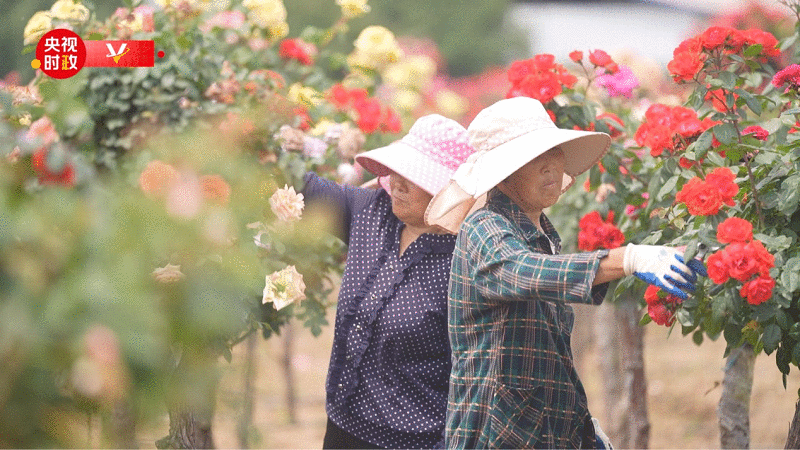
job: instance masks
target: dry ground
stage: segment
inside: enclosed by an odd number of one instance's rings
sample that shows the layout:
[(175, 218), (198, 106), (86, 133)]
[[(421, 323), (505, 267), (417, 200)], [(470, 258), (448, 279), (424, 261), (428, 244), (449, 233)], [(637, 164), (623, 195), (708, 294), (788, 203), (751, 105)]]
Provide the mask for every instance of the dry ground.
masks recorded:
[[(689, 337), (682, 337), (677, 331), (668, 337), (666, 328), (649, 324), (646, 332), (645, 353), (648, 382), (648, 405), (651, 428), (650, 448), (719, 448), (719, 435), (716, 419), (716, 407), (721, 391), (724, 341), (707, 341), (700, 347), (694, 345)], [(297, 424), (290, 424), (286, 413), (284, 379), (280, 366), (283, 349), (281, 339), (259, 340), (256, 355), (256, 383), (252, 401), (254, 406), (252, 436), (252, 448), (292, 449), (321, 448), (326, 419), (324, 408), (324, 385), (333, 331), (329, 327), (317, 339), (297, 326), (293, 363), (296, 372)], [(789, 377), (788, 389), (784, 389), (773, 356), (762, 355), (757, 358), (751, 408), (751, 448), (783, 448), (795, 405), (800, 379), (797, 370)], [(236, 428), (242, 410), (243, 392), (244, 344), (236, 349), (231, 365), (221, 361), (224, 369), (214, 427), (215, 441), (218, 448), (241, 448)], [(579, 369), (587, 391), (590, 408), (601, 421), (603, 408), (596, 361), (598, 357), (591, 331), (594, 315), (593, 307), (579, 307), (574, 342)], [(168, 422), (166, 417), (157, 426), (139, 431), (140, 447), (153, 449), (155, 440), (167, 434)]]

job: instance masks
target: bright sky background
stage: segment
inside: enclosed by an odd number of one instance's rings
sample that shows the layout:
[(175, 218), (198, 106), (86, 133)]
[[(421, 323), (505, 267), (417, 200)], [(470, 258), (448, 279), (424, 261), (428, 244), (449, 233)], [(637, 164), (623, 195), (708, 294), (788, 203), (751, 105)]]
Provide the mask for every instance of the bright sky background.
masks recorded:
[[(710, 14), (723, 14), (743, 7), (748, 3), (743, 0), (646, 0), (642, 3), (591, 3), (587, 2), (571, 3), (520, 3), (513, 6), (507, 16), (509, 21), (527, 33), (531, 54), (548, 53), (555, 55), (557, 59), (563, 61), (571, 51), (601, 49), (611, 54), (626, 53), (651, 60), (663, 68), (672, 58), (672, 51), (684, 39), (703, 31), (704, 17)], [(778, 10), (790, 11), (776, 0), (761, 0)]]

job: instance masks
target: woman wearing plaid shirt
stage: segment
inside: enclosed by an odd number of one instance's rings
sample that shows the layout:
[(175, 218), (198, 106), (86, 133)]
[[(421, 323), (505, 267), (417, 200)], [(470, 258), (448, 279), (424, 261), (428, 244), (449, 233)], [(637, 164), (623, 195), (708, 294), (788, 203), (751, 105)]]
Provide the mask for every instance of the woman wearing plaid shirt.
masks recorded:
[[(561, 240), (542, 210), (553, 205), (577, 175), (589, 169), (606, 152), (611, 139), (604, 133), (557, 129), (538, 100), (520, 97), (500, 101), (481, 112), (468, 127), (469, 144), (477, 151), (459, 168), (449, 186), (434, 198), (425, 216), (428, 223), (459, 230), (454, 250), (449, 288), (448, 319), (453, 365), (451, 373), (446, 424), (446, 447), (451, 448), (609, 448), (608, 441), (588, 411), (586, 395), (573, 363), (570, 338), (574, 317), (570, 303), (601, 304), (609, 282), (631, 274), (685, 299), (703, 268), (695, 262), (685, 265), (680, 252), (668, 247), (631, 245), (616, 249), (559, 256)], [(461, 221), (478, 198), (485, 198), (486, 205)]]

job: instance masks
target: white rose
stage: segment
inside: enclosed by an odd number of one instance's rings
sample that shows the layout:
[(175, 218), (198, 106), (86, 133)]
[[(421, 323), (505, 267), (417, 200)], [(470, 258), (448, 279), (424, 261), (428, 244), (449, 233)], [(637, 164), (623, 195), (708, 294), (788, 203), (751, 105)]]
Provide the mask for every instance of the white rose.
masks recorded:
[(180, 271), (180, 265), (167, 264), (165, 267), (155, 269), (152, 273), (153, 278), (157, 281), (163, 283), (173, 283), (179, 281), (184, 278), (185, 275)]
[(288, 187), (285, 185), (283, 189), (279, 189), (270, 197), (269, 201), (271, 209), (280, 220), (288, 222), (299, 220), (301, 216), (304, 207), (303, 194), (296, 193), (293, 187)]
[(279, 272), (275, 272), (266, 276), (262, 300), (262, 304), (273, 302), (277, 311), (296, 301), (304, 300), (306, 297), (304, 293), (306, 287), (304, 283), (302, 274), (298, 273), (295, 266), (288, 266)]

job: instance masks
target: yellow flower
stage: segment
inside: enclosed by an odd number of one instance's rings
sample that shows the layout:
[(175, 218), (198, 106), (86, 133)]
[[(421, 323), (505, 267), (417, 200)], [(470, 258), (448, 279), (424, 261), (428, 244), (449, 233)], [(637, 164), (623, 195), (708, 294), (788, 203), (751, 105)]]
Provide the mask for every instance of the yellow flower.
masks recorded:
[(86, 7), (79, 3), (76, 3), (72, 0), (57, 0), (50, 9), (51, 16), (56, 19), (83, 22), (89, 19), (89, 11)]
[(336, 0), (336, 4), (340, 6), (342, 11), (342, 15), (346, 18), (349, 19), (358, 17), (370, 12), (371, 9), (369, 5), (367, 5), (367, 0)]
[(458, 118), (464, 115), (467, 111), (469, 107), (469, 103), (466, 99), (452, 91), (445, 89), (443, 89), (437, 92), (435, 101), (438, 108), (444, 116), (452, 118)]
[(325, 98), (313, 88), (305, 86), (298, 82), (291, 85), (287, 94), (287, 98), (294, 103), (310, 108), (311, 107), (319, 105)]
[(399, 87), (406, 87), (418, 90), (424, 90), (429, 86), (436, 73), (436, 63), (432, 58), (422, 55), (416, 55), (404, 59), (397, 63), (390, 65), (383, 74), (385, 80), (389, 83)]
[(242, 5), (249, 9), (249, 17), (252, 22), (259, 27), (268, 30), (272, 38), (280, 38), (285, 36), (288, 32), (288, 24), (286, 23), (287, 13), (282, 0), (244, 0)]
[(303, 280), (303, 275), (296, 271), (296, 267), (291, 265), (280, 271), (267, 275), (265, 281), (265, 287), (263, 292), (262, 303), (273, 302), (276, 310), (279, 310), (295, 301), (304, 300), (306, 297), (304, 293), (306, 287)]
[(401, 57), (403, 53), (399, 46), (393, 33), (384, 27), (380, 26), (371, 26), (364, 29), (359, 35), (354, 44), (355, 50), (348, 58), (348, 63), (352, 66), (369, 68), (370, 69), (382, 70), (387, 64), (397, 62)]
[(399, 89), (392, 98), (392, 106), (398, 110), (407, 111), (414, 111), (419, 107), (422, 101), (421, 95), (413, 90), (407, 89)]
[(48, 31), (52, 30), (52, 17), (49, 11), (37, 11), (31, 18), (24, 29), (24, 44), (27, 45), (35, 43)]

